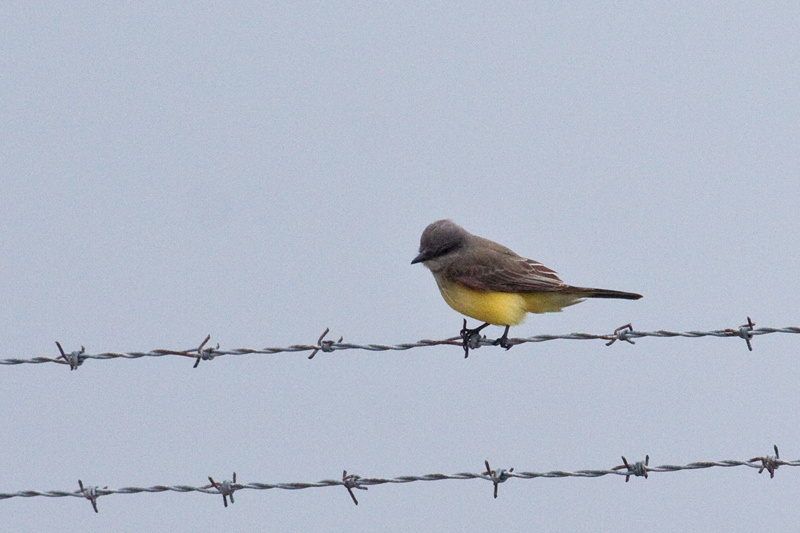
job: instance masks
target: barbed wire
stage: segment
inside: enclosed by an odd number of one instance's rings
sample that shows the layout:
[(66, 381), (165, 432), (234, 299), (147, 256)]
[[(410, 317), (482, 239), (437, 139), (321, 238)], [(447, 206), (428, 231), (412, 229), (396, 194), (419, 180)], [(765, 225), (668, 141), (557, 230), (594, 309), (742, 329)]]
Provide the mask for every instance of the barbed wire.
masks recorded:
[[(195, 359), (195, 369), (201, 361), (229, 355), (263, 355), (298, 352), (311, 352), (307, 359), (313, 359), (318, 352), (329, 353), (342, 350), (391, 351), (402, 351), (418, 348), (446, 345), (463, 347), (466, 357), (471, 349), (498, 344), (498, 340), (493, 340), (467, 330), (465, 325), (460, 336), (439, 340), (422, 340), (415, 342), (391, 345), (381, 344), (363, 344), (345, 343), (342, 336), (338, 341), (324, 340), (330, 329), (325, 330), (315, 345), (297, 344), (285, 347), (270, 347), (258, 349), (244, 348), (221, 350), (218, 344), (214, 347), (205, 347), (210, 339), (209, 334), (197, 348), (181, 350), (158, 349), (145, 352), (108, 352), (96, 354), (85, 354), (85, 348), (67, 353), (63, 349), (59, 341), (55, 341), (60, 354), (57, 358), (37, 357), (29, 359), (13, 358), (0, 360), (0, 365), (55, 363), (69, 366), (71, 370), (78, 369), (86, 360), (135, 359), (148, 357), (180, 356)], [(558, 340), (603, 340), (609, 346), (620, 340), (635, 345), (634, 339), (646, 337), (664, 338), (675, 337), (691, 338), (712, 337), (735, 337), (745, 339), (749, 351), (753, 350), (751, 342), (754, 336), (778, 333), (800, 334), (800, 327), (793, 326), (780, 328), (765, 327), (754, 328), (755, 324), (748, 316), (748, 322), (738, 327), (707, 331), (692, 331), (680, 332), (664, 330), (650, 331), (637, 331), (629, 324), (618, 328), (611, 334), (574, 333), (557, 335), (547, 334), (523, 338), (508, 338), (507, 346)]]
[(780, 459), (777, 444), (774, 448), (775, 455), (769, 455), (742, 460), (704, 461), (678, 465), (649, 466), (649, 455), (642, 461), (631, 463), (622, 455), (622, 465), (606, 469), (537, 472), (517, 471), (513, 468), (507, 469), (492, 469), (487, 459), (485, 463), (486, 470), (481, 473), (466, 472), (447, 475), (438, 473), (423, 475), (407, 475), (390, 478), (375, 478), (363, 477), (343, 471), (342, 479), (327, 479), (312, 483), (299, 482), (285, 483), (236, 483), (236, 471), (230, 480), (217, 482), (209, 475), (210, 484), (200, 486), (180, 485), (159, 485), (148, 487), (125, 487), (117, 489), (86, 485), (79, 479), (79, 491), (37, 491), (29, 490), (10, 493), (0, 493), (0, 499), (43, 497), (53, 498), (66, 497), (78, 497), (90, 500), (94, 511), (98, 513), (97, 498), (117, 494), (160, 493), (168, 492), (187, 493), (194, 492), (222, 495), (225, 508), (234, 502), (233, 495), (235, 491), (280, 489), (289, 490), (344, 486), (355, 504), (359, 503), (354, 494), (353, 489), (366, 490), (371, 486), (429, 481), (482, 479), (493, 483), (495, 499), (498, 494), (498, 485), (513, 478), (528, 480), (543, 478), (549, 479), (573, 477), (582, 478), (597, 478), (609, 475), (624, 476), (627, 483), (632, 476), (648, 478), (650, 474), (716, 468), (747, 467), (757, 469), (759, 474), (766, 470), (772, 479), (779, 466), (800, 466), (800, 460), (786, 461)]

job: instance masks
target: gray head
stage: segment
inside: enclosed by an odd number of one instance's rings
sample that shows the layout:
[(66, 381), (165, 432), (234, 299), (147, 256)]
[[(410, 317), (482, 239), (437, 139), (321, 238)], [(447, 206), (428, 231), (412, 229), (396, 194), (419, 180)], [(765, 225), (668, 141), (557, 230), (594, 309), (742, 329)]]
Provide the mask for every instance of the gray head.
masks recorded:
[(471, 234), (450, 220), (439, 220), (429, 225), (424, 231), (421, 237), (420, 242), (419, 254), (414, 259), (411, 264), (428, 261), (445, 255), (461, 248), (466, 244)]

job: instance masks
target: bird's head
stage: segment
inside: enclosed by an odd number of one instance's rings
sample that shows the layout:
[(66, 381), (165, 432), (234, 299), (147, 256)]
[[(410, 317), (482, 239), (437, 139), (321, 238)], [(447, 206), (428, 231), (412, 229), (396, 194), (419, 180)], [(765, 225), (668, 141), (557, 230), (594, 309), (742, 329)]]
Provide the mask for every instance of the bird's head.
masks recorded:
[(466, 243), (470, 235), (467, 231), (450, 220), (439, 220), (429, 225), (423, 232), (420, 241), (419, 254), (412, 260), (411, 264), (424, 263), (444, 256), (463, 247)]

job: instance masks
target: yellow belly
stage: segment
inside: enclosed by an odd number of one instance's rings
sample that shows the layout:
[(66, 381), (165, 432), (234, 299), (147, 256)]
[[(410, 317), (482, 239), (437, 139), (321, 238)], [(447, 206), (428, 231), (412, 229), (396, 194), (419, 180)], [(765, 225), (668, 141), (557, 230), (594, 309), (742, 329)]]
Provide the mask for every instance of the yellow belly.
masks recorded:
[(558, 312), (564, 307), (580, 302), (582, 298), (561, 293), (512, 293), (472, 290), (458, 283), (436, 278), (441, 294), (450, 307), (465, 315), (481, 321), (496, 325), (507, 326), (513, 326), (521, 323), (528, 312), (535, 313)]

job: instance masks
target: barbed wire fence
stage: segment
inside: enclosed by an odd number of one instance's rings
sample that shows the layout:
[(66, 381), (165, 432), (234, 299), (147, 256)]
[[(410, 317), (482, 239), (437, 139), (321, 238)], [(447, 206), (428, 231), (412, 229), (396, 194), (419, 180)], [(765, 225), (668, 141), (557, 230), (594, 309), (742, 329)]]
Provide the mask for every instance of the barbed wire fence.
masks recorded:
[[(285, 347), (220, 349), (219, 345), (206, 347), (210, 338), (209, 334), (198, 347), (182, 350), (157, 349), (146, 352), (108, 352), (96, 354), (87, 354), (83, 346), (78, 350), (66, 352), (57, 340), (56, 344), (60, 353), (57, 357), (11, 358), (0, 360), (0, 365), (9, 365), (55, 363), (69, 366), (73, 371), (88, 360), (137, 359), (148, 357), (180, 356), (195, 359), (194, 368), (202, 361), (212, 360), (218, 357), (236, 355), (266, 355), (284, 353), (311, 352), (307, 359), (312, 359), (320, 352), (329, 353), (346, 350), (363, 350), (375, 352), (392, 351), (403, 351), (418, 348), (447, 345), (463, 347), (466, 357), (471, 349), (487, 346), (496, 345), (498, 341), (474, 334), (467, 330), (465, 325), (460, 336), (439, 340), (422, 340), (415, 342), (391, 345), (381, 344), (356, 344), (343, 342), (343, 337), (336, 341), (324, 339), (330, 330), (325, 330), (314, 345), (296, 344)], [(617, 329), (611, 334), (574, 333), (557, 335), (539, 335), (526, 338), (510, 338), (507, 342), (510, 346), (558, 340), (603, 340), (609, 346), (620, 340), (635, 345), (634, 339), (649, 337), (662, 338), (697, 338), (708, 337), (744, 339), (749, 350), (753, 350), (751, 341), (755, 336), (780, 333), (789, 334), (800, 334), (800, 327), (792, 326), (780, 328), (765, 327), (756, 328), (749, 316), (748, 323), (738, 327), (707, 331), (692, 331), (680, 332), (664, 330), (650, 331), (636, 331), (630, 323)]]
[(272, 484), (266, 483), (237, 483), (235, 471), (231, 479), (218, 482), (209, 476), (209, 484), (199, 486), (181, 485), (159, 485), (148, 487), (127, 487), (112, 489), (84, 484), (82, 480), (78, 480), (79, 489), (74, 491), (50, 491), (42, 492), (30, 490), (11, 493), (0, 493), (0, 499), (43, 497), (53, 498), (76, 497), (88, 499), (94, 510), (98, 512), (97, 501), (98, 497), (119, 494), (158, 493), (172, 492), (183, 493), (196, 492), (223, 496), (223, 503), (226, 508), (229, 500), (234, 503), (233, 492), (244, 490), (268, 490), (272, 489), (293, 490), (342, 486), (346, 488), (354, 504), (358, 505), (353, 489), (366, 490), (372, 486), (388, 484), (402, 484), (425, 481), (462, 480), (480, 479), (492, 482), (494, 499), (498, 497), (498, 485), (512, 479), (532, 480), (539, 478), (549, 479), (575, 477), (580, 478), (597, 478), (610, 475), (624, 476), (627, 483), (632, 476), (648, 478), (649, 474), (717, 468), (747, 467), (757, 469), (759, 474), (766, 470), (772, 479), (779, 466), (800, 466), (800, 460), (786, 461), (780, 459), (777, 444), (774, 448), (775, 454), (752, 458), (748, 460), (731, 460), (694, 462), (683, 465), (649, 466), (649, 455), (642, 461), (631, 463), (622, 455), (623, 464), (608, 469), (536, 472), (517, 471), (513, 468), (507, 469), (491, 469), (488, 460), (484, 463), (486, 470), (481, 473), (466, 472), (447, 475), (438, 473), (423, 475), (407, 475), (391, 478), (369, 478), (343, 472), (341, 479), (327, 479), (312, 483), (297, 482)]
[[(759, 474), (766, 470), (772, 479), (779, 466), (800, 466), (800, 460), (786, 461), (780, 459), (777, 444), (772, 455), (754, 457), (748, 460), (729, 460), (694, 462), (683, 465), (649, 466), (649, 455), (642, 461), (631, 463), (622, 455), (623, 464), (607, 469), (538, 472), (514, 471), (515, 469), (492, 469), (486, 460), (483, 473), (407, 475), (391, 478), (377, 478), (363, 477), (343, 471), (341, 479), (327, 479), (312, 483), (302, 482), (280, 483), (237, 483), (235, 471), (231, 479), (218, 482), (209, 476), (209, 484), (197, 486), (185, 485), (157, 485), (149, 487), (126, 487), (115, 489), (84, 484), (82, 480), (78, 480), (78, 491), (41, 491), (28, 490), (10, 493), (0, 493), (0, 499), (43, 497), (77, 497), (89, 500), (95, 512), (98, 512), (97, 498), (117, 494), (160, 493), (170, 492), (187, 493), (193, 492), (222, 495), (225, 508), (234, 501), (234, 492), (244, 490), (267, 490), (271, 489), (294, 490), (342, 486), (346, 488), (353, 502), (358, 505), (353, 489), (366, 490), (371, 486), (429, 481), (482, 479), (492, 482), (494, 498), (498, 498), (498, 485), (512, 479), (597, 478), (610, 475), (624, 476), (626, 483), (632, 477), (647, 477), (651, 473), (663, 473), (715, 468), (747, 467), (757, 469)], [(313, 359), (319, 352), (330, 353), (341, 350), (396, 351), (443, 345), (463, 347), (466, 357), (471, 349), (498, 344), (497, 341), (467, 331), (465, 321), (461, 336), (440, 340), (427, 340), (393, 345), (344, 343), (342, 337), (337, 341), (325, 339), (330, 330), (325, 330), (314, 345), (299, 344), (283, 347), (255, 349), (245, 348), (222, 350), (218, 346), (206, 348), (210, 335), (203, 340), (198, 347), (185, 350), (158, 349), (147, 352), (139, 352), (86, 354), (83, 346), (78, 350), (66, 352), (57, 340), (58, 357), (13, 358), (0, 360), (1, 365), (55, 363), (69, 366), (70, 370), (75, 370), (87, 360), (134, 359), (149, 357), (180, 356), (194, 359), (194, 369), (202, 361), (228, 355), (253, 355), (305, 352), (311, 352), (307, 359)], [(539, 335), (531, 337), (509, 339), (508, 344), (512, 345), (560, 340), (603, 340), (608, 347), (619, 341), (635, 344), (634, 339), (647, 337), (664, 338), (680, 337), (687, 338), (715, 337), (744, 339), (749, 350), (753, 350), (751, 341), (755, 336), (778, 333), (800, 334), (800, 327), (756, 328), (749, 316), (747, 323), (738, 327), (707, 331), (637, 331), (629, 324), (618, 328), (611, 334), (574, 333), (561, 335)]]

